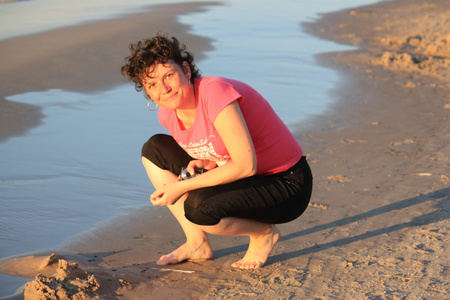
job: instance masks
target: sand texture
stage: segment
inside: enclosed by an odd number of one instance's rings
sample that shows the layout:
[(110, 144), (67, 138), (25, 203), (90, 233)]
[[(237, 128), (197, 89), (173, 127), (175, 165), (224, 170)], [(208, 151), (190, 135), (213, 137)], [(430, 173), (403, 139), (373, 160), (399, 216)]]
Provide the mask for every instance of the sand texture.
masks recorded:
[[(327, 113), (299, 124), (296, 134), (308, 156), (315, 178), (312, 203), (303, 216), (293, 222), (279, 226), (283, 235), (264, 268), (256, 270), (234, 270), (229, 265), (242, 257), (248, 242), (246, 238), (211, 236), (215, 259), (202, 262), (189, 262), (167, 267), (156, 266), (155, 260), (184, 243), (183, 234), (166, 208), (143, 208), (117, 218), (68, 244), (53, 257), (49, 253), (0, 263), (0, 272), (38, 277), (27, 285), (27, 294), (33, 286), (57, 281), (63, 269), (75, 263), (81, 275), (74, 279), (89, 297), (104, 299), (446, 299), (450, 293), (450, 219), (450, 84), (449, 80), (450, 4), (447, 0), (397, 0), (323, 15), (316, 23), (301, 24), (305, 30), (322, 38), (356, 46), (355, 50), (317, 55), (319, 64), (338, 70), (341, 78), (338, 84), (329, 94), (335, 101)], [(53, 290), (62, 289), (67, 282), (60, 280)], [(73, 292), (68, 299), (78, 299)]]

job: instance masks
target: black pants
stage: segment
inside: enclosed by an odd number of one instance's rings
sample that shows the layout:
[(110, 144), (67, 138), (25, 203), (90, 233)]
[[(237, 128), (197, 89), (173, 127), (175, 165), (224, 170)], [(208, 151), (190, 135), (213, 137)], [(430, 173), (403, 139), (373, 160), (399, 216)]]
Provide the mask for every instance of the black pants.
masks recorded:
[[(242, 179), (231, 183), (215, 186), (202, 188), (191, 191), (184, 204), (186, 218), (192, 222), (201, 225), (216, 225), (223, 217), (234, 217), (248, 219), (270, 224), (286, 223), (299, 217), (306, 209), (310, 200), (313, 182), (311, 171), (305, 157), (302, 157), (299, 162), (287, 171), (271, 175), (260, 176), (258, 175)], [(149, 139), (142, 147), (142, 156), (148, 159), (161, 169), (168, 170), (179, 176), (182, 167), (186, 167), (192, 158), (179, 146), (170, 135), (158, 134)]]

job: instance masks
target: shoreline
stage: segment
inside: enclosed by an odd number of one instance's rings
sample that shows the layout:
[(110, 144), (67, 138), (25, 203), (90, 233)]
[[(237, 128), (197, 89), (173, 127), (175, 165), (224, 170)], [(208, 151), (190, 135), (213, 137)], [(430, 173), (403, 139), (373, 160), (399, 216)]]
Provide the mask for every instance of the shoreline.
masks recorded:
[[(413, 51), (400, 43), (412, 36), (410, 31), (395, 30), (395, 21), (416, 23), (418, 17), (433, 20), (450, 17), (450, 6), (443, 0), (430, 0), (425, 8), (420, 0), (398, 0), (327, 14), (312, 24), (303, 24), (307, 31), (320, 37), (358, 46), (358, 50), (319, 54), (316, 58), (320, 64), (338, 70), (342, 80), (330, 93), (336, 101), (325, 114), (300, 123), (295, 133), (308, 156), (315, 178), (312, 204), (298, 220), (280, 226), (283, 236), (263, 269), (250, 271), (234, 270), (228, 265), (240, 257), (246, 249), (246, 238), (211, 236), (215, 259), (207, 262), (189, 262), (162, 268), (153, 262), (163, 253), (169, 252), (183, 242), (183, 235), (168, 212), (162, 208), (137, 209), (129, 215), (118, 217), (64, 246), (58, 257), (78, 264), (98, 281), (100, 288), (97, 293), (104, 297), (134, 299), (145, 296), (157, 299), (173, 298), (182, 299), (238, 298), (253, 296), (259, 299), (294, 298), (445, 299), (450, 291), (446, 250), (449, 246), (450, 189), (449, 168), (450, 138), (448, 116), (450, 106), (447, 62), (444, 55), (438, 62), (439, 74), (433, 75), (435, 65), (419, 69), (409, 60), (400, 59), (396, 54), (424, 55), (417, 45)], [(42, 267), (45, 256), (13, 261), (17, 272), (53, 274), (58, 266), (54, 262)], [(433, 22), (419, 24), (424, 27), (422, 41), (427, 41), (430, 31), (425, 29)], [(392, 58), (382, 63), (379, 59), (387, 52), (393, 52)], [(380, 33), (389, 43), (383, 45), (374, 33)], [(20, 262), (30, 264), (34, 261), (35, 269), (20, 267)], [(391, 26), (385, 30), (372, 30), (383, 27)], [(14, 266), (6, 265), (10, 272)], [(419, 29), (414, 27), (416, 37)]]

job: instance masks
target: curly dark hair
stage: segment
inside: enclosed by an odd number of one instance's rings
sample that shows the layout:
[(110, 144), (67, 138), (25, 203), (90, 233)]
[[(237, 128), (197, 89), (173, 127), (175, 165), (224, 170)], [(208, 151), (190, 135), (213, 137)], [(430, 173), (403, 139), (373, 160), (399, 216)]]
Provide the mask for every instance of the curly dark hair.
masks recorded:
[(191, 71), (191, 80), (201, 76), (200, 72), (194, 63), (194, 57), (190, 52), (186, 51), (186, 46), (182, 44), (174, 37), (169, 38), (167, 34), (161, 35), (159, 32), (156, 36), (149, 39), (141, 40), (136, 43), (130, 45), (131, 55), (125, 58), (125, 64), (121, 68), (121, 74), (129, 80), (134, 82), (136, 91), (142, 91), (143, 87), (142, 83), (144, 78), (150, 72), (149, 67), (151, 67), (158, 63), (166, 64), (168, 60), (171, 60), (182, 68), (184, 60), (188, 63)]

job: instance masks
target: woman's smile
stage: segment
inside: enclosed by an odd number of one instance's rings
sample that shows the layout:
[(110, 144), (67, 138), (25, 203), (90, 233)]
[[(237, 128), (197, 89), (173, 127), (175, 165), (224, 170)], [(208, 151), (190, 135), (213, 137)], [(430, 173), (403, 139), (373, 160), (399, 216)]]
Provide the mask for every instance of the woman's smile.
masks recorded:
[(175, 92), (165, 96), (161, 96), (159, 100), (161, 102), (169, 102), (173, 100), (174, 100), (174, 99), (178, 94), (178, 92)]
[(147, 93), (155, 103), (163, 107), (174, 109), (179, 109), (184, 107), (189, 104), (190, 93), (191, 89), (189, 80), (190, 72), (183, 71), (181, 67), (169, 60), (167, 63), (163, 64), (159, 63), (153, 66), (151, 70), (149, 70), (148, 75), (144, 80), (144, 88)]

